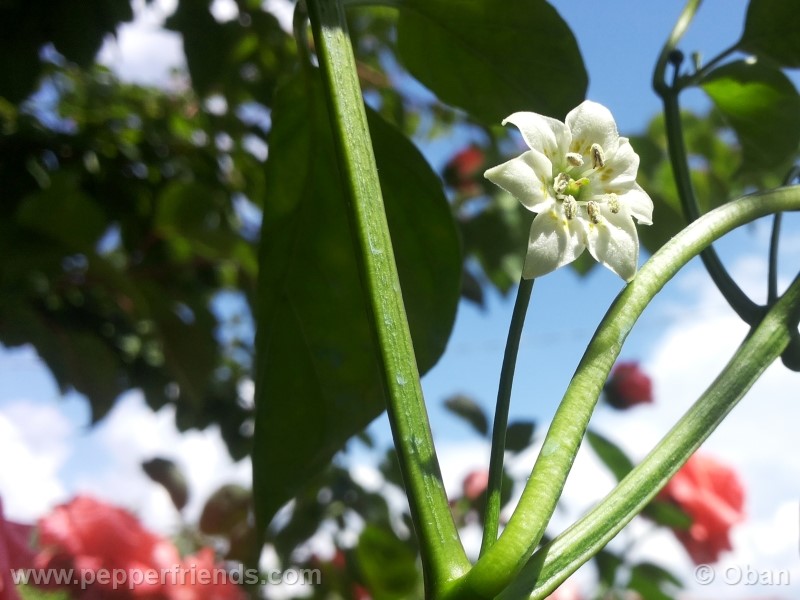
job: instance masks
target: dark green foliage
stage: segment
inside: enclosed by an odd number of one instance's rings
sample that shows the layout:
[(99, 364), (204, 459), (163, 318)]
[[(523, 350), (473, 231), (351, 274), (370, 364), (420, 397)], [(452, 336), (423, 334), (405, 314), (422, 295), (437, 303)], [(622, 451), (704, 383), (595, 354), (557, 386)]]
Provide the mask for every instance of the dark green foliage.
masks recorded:
[(702, 81), (702, 87), (714, 102), (716, 107), (734, 130), (742, 148), (742, 168), (752, 171), (767, 169), (784, 163), (795, 156), (800, 146), (800, 96), (792, 83), (781, 71), (757, 62), (737, 61), (716, 69)]
[(745, 51), (770, 59), (785, 67), (800, 67), (800, 37), (797, 33), (800, 29), (800, 13), (797, 9), (797, 3), (793, 0), (750, 0), (743, 35), (738, 45)]
[(402, 4), (398, 29), (398, 53), (406, 68), (435, 93), (442, 101), (465, 110), (485, 124), (496, 124), (512, 113), (523, 109), (562, 118), (584, 98), (588, 80), (576, 41), (569, 28), (554, 8), (543, 0), (508, 0), (500, 3), (490, 0), (462, 0), (456, 9), (448, 0), (410, 0)]
[(12, 103), (18, 103), (27, 97), (34, 89), (44, 66), (39, 54), (47, 44), (51, 44), (63, 57), (83, 67), (91, 65), (106, 35), (114, 32), (120, 23), (132, 20), (133, 14), (129, 0), (84, 0), (77, 2), (66, 0), (6, 0), (0, 4), (0, 97)]
[(483, 436), (487, 436), (489, 432), (489, 422), (484, 412), (474, 399), (464, 395), (455, 395), (445, 400), (444, 404), (447, 409), (455, 415), (461, 418), (472, 426), (477, 432)]
[[(258, 319), (260, 324), (258, 337), (256, 445), (254, 459), (257, 506), (266, 520), (339, 450), (348, 438), (361, 430), (384, 409), (384, 397), (376, 359), (379, 353), (370, 331), (346, 216), (344, 192), (338, 181), (333, 142), (324, 101), (315, 70), (301, 74), (279, 91), (273, 115), (276, 123), (269, 140), (273, 159), (267, 164), (267, 202), (264, 215)], [(461, 257), (457, 232), (440, 183), (408, 140), (370, 111), (369, 121), (397, 263), (419, 368), (423, 373), (433, 365), (443, 350), (454, 318), (460, 287)]]

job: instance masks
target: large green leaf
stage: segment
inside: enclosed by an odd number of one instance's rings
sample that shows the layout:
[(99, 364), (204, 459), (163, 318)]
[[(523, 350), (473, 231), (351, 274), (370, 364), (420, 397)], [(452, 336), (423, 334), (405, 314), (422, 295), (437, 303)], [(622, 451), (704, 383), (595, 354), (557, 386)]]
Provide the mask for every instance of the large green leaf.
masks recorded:
[(617, 480), (620, 481), (633, 469), (633, 463), (621, 449), (615, 444), (603, 436), (593, 431), (589, 430), (587, 433), (587, 440), (600, 459), (609, 469)]
[(456, 3), (446, 0), (406, 0), (401, 6), (398, 28), (398, 47), (400, 58), (411, 73), (446, 103), (462, 108), (487, 124), (497, 123), (514, 111), (533, 111), (561, 118), (584, 98), (588, 80), (578, 46), (572, 32), (554, 8), (542, 0), (462, 0)]
[(26, 197), (19, 206), (16, 217), (17, 223), (26, 229), (43, 235), (51, 242), (57, 242), (74, 251), (81, 250), (90, 252), (107, 226), (104, 215), (96, 202), (81, 190), (76, 178), (72, 173), (56, 172), (52, 176), (48, 187)]
[(800, 12), (798, 8), (797, 0), (751, 0), (748, 8), (744, 31), (738, 46), (743, 50), (763, 57), (767, 57), (786, 67), (800, 67)]
[(362, 532), (355, 552), (360, 570), (371, 594), (376, 600), (403, 598), (409, 597), (419, 588), (419, 573), (414, 552), (390, 530), (368, 525)]
[[(315, 71), (296, 77), (277, 93), (267, 175), (258, 302), (256, 436), (253, 460), (257, 506), (262, 525), (331, 459), (349, 437), (361, 430), (385, 408), (377, 361), (378, 351), (371, 335), (355, 257), (324, 99)], [(406, 308), (420, 371), (427, 371), (443, 352), (453, 321), (460, 289), (461, 258), (457, 231), (439, 181), (412, 143), (370, 111), (369, 121)]]
[(710, 97), (734, 130), (742, 147), (744, 170), (750, 170), (775, 166), (797, 152), (800, 141), (800, 97), (790, 80), (780, 71), (759, 62), (737, 61), (714, 70), (700, 85)]
[(668, 571), (653, 563), (646, 562), (635, 565), (630, 572), (630, 579), (627, 586), (632, 590), (639, 592), (643, 598), (650, 600), (673, 600), (674, 596), (683, 585), (680, 579)]
[(91, 64), (107, 35), (114, 32), (119, 23), (132, 20), (133, 12), (130, 0), (84, 0), (80, 2), (72, 2), (68, 0), (18, 0), (0, 2), (0, 96), (11, 102), (20, 102), (34, 90), (43, 64), (39, 56), (39, 50), (49, 42), (69, 60), (83, 66)]

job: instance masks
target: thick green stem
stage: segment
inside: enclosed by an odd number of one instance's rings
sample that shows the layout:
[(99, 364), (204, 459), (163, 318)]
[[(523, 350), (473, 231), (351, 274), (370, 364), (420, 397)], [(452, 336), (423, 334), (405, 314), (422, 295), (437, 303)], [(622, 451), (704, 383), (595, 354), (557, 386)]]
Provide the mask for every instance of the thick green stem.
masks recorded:
[(328, 102), (341, 174), (350, 201), (348, 207), (366, 301), (371, 313), (372, 329), (381, 352), (379, 359), (388, 400), (388, 414), (409, 499), (412, 517), (420, 545), (428, 596), (435, 597), (440, 590), (469, 567), (448, 504), (434, 447), (403, 302), (388, 228), (352, 49), (340, 0), (308, 0), (308, 6), (319, 63), (327, 89)]
[(508, 335), (500, 377), (492, 435), (492, 441), (483, 536), (481, 550), (481, 556), (495, 543), (498, 534), (501, 503), (505, 446), (512, 387), (520, 340), (534, 281), (533, 279), (521, 279), (519, 284)]
[(607, 544), (628, 522), (636, 516), (695, 451), (789, 344), (791, 327), (796, 327), (798, 309), (800, 305), (800, 275), (761, 322), (748, 336), (723, 370), (706, 391), (641, 463), (589, 513), (548, 544), (537, 551), (525, 567), (523, 573), (500, 597), (505, 600), (529, 597), (533, 600), (545, 598), (563, 581)]
[(499, 539), (453, 589), (452, 598), (494, 598), (513, 581), (538, 545), (556, 505), (604, 383), (632, 326), (653, 297), (680, 268), (712, 242), (736, 227), (770, 213), (789, 210), (800, 210), (800, 187), (784, 188), (744, 197), (711, 211), (673, 238), (646, 263), (609, 309), (585, 353), (556, 413), (517, 508)]

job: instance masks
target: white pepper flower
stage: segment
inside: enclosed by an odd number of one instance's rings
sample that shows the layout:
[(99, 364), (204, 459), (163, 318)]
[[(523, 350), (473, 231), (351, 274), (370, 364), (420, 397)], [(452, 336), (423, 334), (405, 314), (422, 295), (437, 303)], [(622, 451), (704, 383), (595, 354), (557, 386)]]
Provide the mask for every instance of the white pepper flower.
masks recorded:
[(652, 224), (653, 202), (635, 180), (640, 160), (626, 137), (620, 137), (610, 110), (597, 103), (586, 100), (567, 115), (565, 123), (532, 112), (517, 112), (505, 119), (502, 124), (511, 123), (519, 129), (529, 149), (521, 155), (485, 172), (488, 179), (514, 196), (528, 209), (537, 214), (532, 223), (523, 273), (524, 278), (529, 279), (543, 275), (575, 260), (586, 247), (595, 259), (627, 281), (633, 279), (638, 266), (639, 242), (633, 217), (641, 224)]

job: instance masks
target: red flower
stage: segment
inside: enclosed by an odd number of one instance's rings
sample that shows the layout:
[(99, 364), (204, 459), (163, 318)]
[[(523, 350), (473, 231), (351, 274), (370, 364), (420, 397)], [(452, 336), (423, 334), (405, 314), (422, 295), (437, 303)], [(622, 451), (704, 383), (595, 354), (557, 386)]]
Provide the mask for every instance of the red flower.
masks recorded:
[(203, 548), (196, 554), (185, 558), (174, 580), (167, 579), (168, 586), (166, 596), (170, 600), (244, 600), (245, 596), (243, 590), (233, 582), (223, 567), (215, 562), (214, 551), (210, 548)]
[(455, 154), (446, 165), (443, 172), (443, 177), (446, 183), (460, 192), (466, 194), (476, 194), (480, 192), (480, 186), (476, 183), (476, 179), (482, 170), (485, 163), (485, 155), (482, 149), (475, 145), (471, 145)]
[[(142, 578), (141, 573), (157, 572), (179, 563), (179, 555), (172, 543), (146, 530), (135, 516), (127, 511), (86, 496), (77, 496), (70, 502), (56, 507), (52, 513), (40, 519), (38, 526), (39, 542), (42, 549), (36, 559), (37, 567), (47, 569), (75, 569), (75, 577), (90, 583), (85, 590), (70, 590), (81, 599), (101, 597), (113, 591), (113, 596), (119, 598), (162, 597), (161, 577)], [(109, 580), (108, 573), (116, 575), (116, 580)]]
[(464, 479), (462, 483), (463, 496), (469, 500), (473, 501), (479, 498), (487, 489), (489, 474), (486, 469), (471, 471)]
[(613, 407), (619, 409), (625, 409), (638, 404), (653, 402), (652, 385), (650, 377), (640, 369), (637, 362), (621, 362), (616, 365), (605, 387), (605, 393), (606, 401)]
[[(69, 503), (59, 506), (49, 515), (41, 519), (38, 526), (39, 540), (42, 550), (36, 558), (36, 566), (43, 569), (74, 569), (73, 596), (82, 600), (92, 600), (110, 597), (118, 599), (147, 598), (153, 600), (243, 600), (244, 592), (221, 566), (216, 563), (213, 549), (205, 548), (181, 561), (178, 551), (171, 542), (145, 529), (136, 517), (127, 511), (86, 496), (77, 496)], [(77, 589), (76, 583), (86, 584)]]
[(675, 530), (676, 535), (696, 564), (712, 563), (717, 561), (721, 552), (732, 549), (729, 534), (733, 525), (743, 520), (744, 492), (740, 481), (735, 471), (706, 456), (694, 454), (685, 465), (677, 472), (660, 493), (660, 498), (674, 503), (691, 517), (692, 523), (688, 529)]
[(10, 570), (23, 569), (33, 567), (34, 553), (30, 547), (29, 542), (33, 528), (32, 526), (6, 521), (3, 512), (2, 500), (0, 500), (0, 600), (19, 600), (19, 596), (10, 574)]
[(547, 597), (547, 600), (581, 600), (581, 595), (576, 585), (568, 580), (556, 589), (551, 595)]

